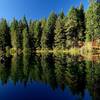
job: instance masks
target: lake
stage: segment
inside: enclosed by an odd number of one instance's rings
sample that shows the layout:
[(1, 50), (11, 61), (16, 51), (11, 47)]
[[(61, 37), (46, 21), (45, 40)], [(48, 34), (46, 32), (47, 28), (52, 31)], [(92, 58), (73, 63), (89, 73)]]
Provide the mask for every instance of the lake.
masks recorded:
[(81, 56), (80, 55), (74, 56), (69, 55), (65, 54), (57, 54), (55, 55), (51, 53), (47, 54), (27, 54), (21, 55), (7, 56), (5, 61), (0, 63), (0, 100), (100, 100), (100, 74), (100, 61), (98, 60), (94, 61), (85, 59)]

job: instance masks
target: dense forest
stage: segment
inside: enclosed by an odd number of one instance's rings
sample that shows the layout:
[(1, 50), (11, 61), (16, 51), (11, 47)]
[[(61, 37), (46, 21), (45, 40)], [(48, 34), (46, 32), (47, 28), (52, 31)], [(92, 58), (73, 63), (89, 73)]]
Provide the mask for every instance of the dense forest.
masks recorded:
[(14, 17), (13, 19), (9, 24), (6, 19), (2, 18), (0, 21), (0, 50), (6, 51), (7, 50), (12, 48), (13, 49), (17, 51), (18, 50), (22, 50), (24, 51), (28, 49), (33, 51), (40, 50), (63, 50), (68, 49), (74, 47), (80, 48), (80, 47), (79, 43), (83, 43), (90, 42), (95, 40), (99, 40), (100, 34), (100, 3), (95, 2), (90, 4), (88, 9), (85, 12), (82, 4), (80, 4), (80, 6), (76, 8), (75, 7), (71, 7), (67, 15), (65, 16), (63, 11), (60, 12), (62, 13), (56, 14), (54, 13), (56, 12), (51, 12), (51, 13), (47, 19), (45, 18), (44, 18), (40, 20), (29, 20), (28, 22), (25, 16), (20, 20), (16, 20)]

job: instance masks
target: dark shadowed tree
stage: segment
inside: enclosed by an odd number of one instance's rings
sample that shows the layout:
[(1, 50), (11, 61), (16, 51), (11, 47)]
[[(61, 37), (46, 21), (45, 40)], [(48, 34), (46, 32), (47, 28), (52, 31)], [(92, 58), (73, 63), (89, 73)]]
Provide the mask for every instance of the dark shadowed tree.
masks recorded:
[(42, 48), (51, 49), (53, 48), (54, 42), (54, 34), (55, 24), (57, 17), (57, 15), (53, 12), (52, 12), (49, 17), (47, 21), (46, 25), (43, 32), (42, 37), (43, 42), (40, 44), (42, 44)]
[(11, 43), (10, 36), (9, 29), (6, 19), (1, 19), (0, 24), (0, 48), (1, 50), (5, 50), (5, 49), (8, 45), (10, 48), (11, 44), (10, 41)]
[(35, 22), (31, 20), (30, 19), (29, 26), (29, 43), (31, 50), (35, 50), (35, 46), (34, 33), (34, 28), (35, 24), (34, 26)]
[(85, 17), (84, 8), (82, 4), (81, 4), (79, 8), (78, 10), (77, 8), (78, 20), (78, 38), (80, 41), (84, 41), (85, 39)]
[(42, 35), (41, 22), (40, 21), (36, 21), (34, 25), (34, 41), (35, 49), (40, 49), (41, 47), (41, 35)]

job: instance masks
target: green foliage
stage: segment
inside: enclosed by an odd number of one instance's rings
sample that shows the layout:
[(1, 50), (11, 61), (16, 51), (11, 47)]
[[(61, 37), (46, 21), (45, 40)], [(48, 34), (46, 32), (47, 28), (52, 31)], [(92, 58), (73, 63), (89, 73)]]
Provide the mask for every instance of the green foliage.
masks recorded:
[(10, 29), (11, 33), (11, 42), (12, 48), (18, 49), (19, 48), (19, 44), (18, 40), (19, 42), (18, 33), (18, 21), (14, 18), (12, 22), (11, 23)]
[(82, 4), (81, 4), (79, 8), (78, 10), (77, 8), (77, 12), (78, 22), (78, 30), (77, 28), (78, 34), (78, 38), (80, 41), (84, 41), (85, 39), (85, 19), (84, 8)]
[(27, 30), (27, 29), (26, 27), (23, 31), (23, 52), (28, 51), (26, 50), (30, 48), (29, 43), (29, 34)]
[(34, 44), (36, 49), (40, 49), (41, 47), (41, 35), (42, 35), (41, 22), (40, 21), (36, 21), (34, 27), (34, 42), (35, 40)]
[(15, 55), (17, 51), (16, 50), (15, 48), (11, 48), (10, 51), (10, 52), (11, 55)]
[[(76, 8), (72, 7), (69, 12), (67, 17), (67, 21), (65, 23), (65, 29), (66, 37), (67, 39), (66, 44), (67, 46), (65, 47), (74, 46), (75, 46), (78, 36), (77, 38), (77, 34), (78, 35), (77, 31), (78, 27), (78, 23), (77, 10)], [(70, 43), (67, 43), (68, 42), (70, 41)], [(74, 42), (73, 43), (73, 41), (74, 41)]]
[(55, 31), (54, 42), (54, 48), (59, 49), (65, 49), (66, 43), (66, 36), (64, 32), (64, 16), (62, 12), (61, 15), (60, 14), (56, 22), (55, 26), (55, 30), (54, 33)]
[(18, 29), (19, 33), (18, 31), (19, 35), (18, 33), (19, 43), (19, 48), (22, 49), (24, 48), (22, 48), (23, 46), (23, 34), (22, 34), (24, 29), (27, 28), (25, 29), (29, 30), (28, 27), (28, 23), (25, 16), (18, 22)]
[(45, 37), (46, 33), (46, 24), (47, 22), (45, 18), (41, 20), (41, 27), (42, 31), (41, 40), (41, 49), (46, 49), (46, 35)]
[(23, 31), (26, 27), (28, 31), (28, 23), (26, 17), (24, 16), (21, 20), (22, 26), (21, 24), (21, 28)]
[(8, 45), (10, 48), (11, 45), (10, 40), (10, 36), (9, 29), (6, 19), (2, 19), (0, 22), (0, 48), (1, 50), (5, 50), (5, 49)]
[(34, 24), (35, 22), (31, 20), (30, 19), (29, 26), (29, 44), (31, 49), (34, 50), (35, 49), (35, 45), (34, 34)]
[(86, 42), (90, 42), (91, 40), (91, 35), (90, 34), (86, 34)]
[(43, 48), (52, 49), (53, 49), (54, 41), (54, 36), (55, 24), (57, 16), (54, 12), (52, 12), (49, 17), (47, 21), (46, 25), (43, 31), (42, 38), (43, 42), (42, 40), (42, 44), (41, 42)]
[(92, 3), (86, 13), (86, 32), (88, 35), (89, 33), (91, 37), (91, 41), (96, 39), (96, 37), (97, 39), (99, 35), (100, 37), (100, 3), (93, 3), (93, 5)]

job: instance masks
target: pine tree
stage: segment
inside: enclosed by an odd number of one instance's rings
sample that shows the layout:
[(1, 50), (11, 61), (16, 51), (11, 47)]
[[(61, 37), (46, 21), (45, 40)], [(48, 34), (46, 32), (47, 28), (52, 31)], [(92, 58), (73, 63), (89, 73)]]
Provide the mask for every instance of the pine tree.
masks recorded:
[(79, 8), (78, 10), (77, 8), (77, 12), (78, 18), (77, 16), (78, 20), (78, 38), (80, 41), (84, 41), (85, 39), (85, 17), (84, 8), (82, 4), (81, 4)]
[(10, 37), (9, 29), (6, 19), (2, 19), (0, 22), (0, 48), (1, 50), (5, 50), (5, 49), (8, 45), (10, 48), (11, 45), (10, 40), (11, 42)]
[(18, 21), (14, 18), (12, 22), (11, 23), (10, 29), (11, 33), (11, 42), (12, 48), (18, 49), (19, 48), (19, 44), (18, 40), (19, 42), (18, 33)]
[(47, 22), (42, 31), (41, 44), (42, 50), (48, 49), (47, 46), (47, 28), (46, 24), (47, 26)]
[(42, 43), (42, 47), (45, 47), (47, 49), (53, 49), (54, 41), (54, 34), (55, 24), (57, 16), (54, 12), (52, 12), (49, 17), (46, 24), (43, 34), (42, 39), (44, 39)]
[(86, 13), (86, 34), (90, 34), (89, 35), (91, 39), (91, 41), (94, 41), (95, 39), (100, 37), (100, 3), (94, 3), (91, 5), (90, 6)]
[(71, 48), (69, 47), (76, 46), (77, 42), (77, 38), (78, 32), (77, 33), (78, 26), (78, 22), (77, 13), (77, 9), (73, 7), (70, 9), (70, 10), (66, 19), (67, 19), (65, 23), (65, 31), (67, 40), (66, 41), (66, 47)]
[(26, 27), (23, 31), (23, 52), (26, 52), (29, 48), (30, 50), (29, 41), (29, 34), (27, 30), (27, 29)]
[(41, 49), (46, 49), (46, 42), (45, 44), (46, 40), (45, 42), (46, 38), (45, 40), (46, 36), (46, 24), (47, 22), (45, 18), (44, 17), (41, 21), (41, 27), (42, 31), (41, 40)]
[(29, 43), (31, 50), (35, 50), (35, 46), (34, 33), (34, 28), (35, 24), (34, 26), (35, 22), (31, 20), (30, 19), (29, 26)]
[(41, 35), (42, 35), (41, 22), (40, 21), (36, 21), (34, 27), (34, 35), (35, 47), (36, 49), (40, 49), (41, 47)]
[(58, 14), (58, 18), (59, 17), (62, 19), (64, 19), (65, 16), (63, 11), (62, 11)]
[(23, 37), (22, 33), (23, 29), (23, 26), (22, 28), (23, 24), (21, 20), (18, 22), (18, 35), (19, 33), (18, 38), (19, 36), (19, 42), (18, 40), (19, 44), (19, 48), (22, 49), (23, 40), (22, 42)]
[(19, 46), (17, 46), (21, 49), (24, 49), (22, 48), (23, 46), (23, 40), (22, 42), (23, 38), (23, 34), (22, 34), (24, 29), (27, 28), (28, 31), (28, 23), (25, 16), (18, 22), (18, 35), (19, 41), (18, 39), (19, 44), (18, 42)]
[(25, 28), (28, 30), (28, 23), (26, 17), (25, 16), (21, 19), (22, 26), (21, 27), (23, 31)]
[(66, 36), (64, 32), (64, 13), (62, 11), (58, 18), (56, 22), (55, 28), (55, 32), (54, 43), (54, 48), (59, 49), (65, 49), (66, 43)]

